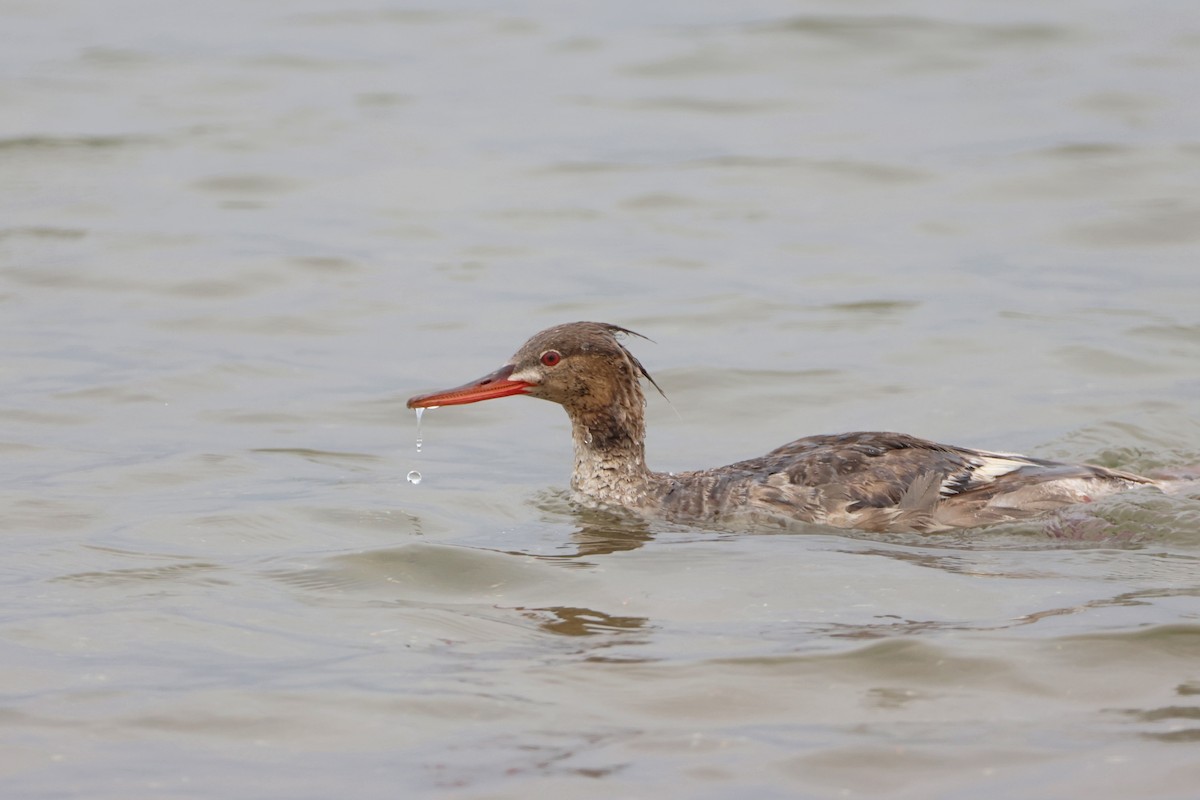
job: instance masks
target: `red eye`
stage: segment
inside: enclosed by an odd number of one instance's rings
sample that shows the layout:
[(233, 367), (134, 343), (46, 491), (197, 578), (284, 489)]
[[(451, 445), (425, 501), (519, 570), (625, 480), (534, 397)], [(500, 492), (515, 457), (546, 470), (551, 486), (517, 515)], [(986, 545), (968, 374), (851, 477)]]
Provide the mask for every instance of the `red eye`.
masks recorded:
[(541, 363), (545, 366), (552, 367), (558, 364), (561, 360), (561, 354), (554, 350), (548, 350), (541, 355)]

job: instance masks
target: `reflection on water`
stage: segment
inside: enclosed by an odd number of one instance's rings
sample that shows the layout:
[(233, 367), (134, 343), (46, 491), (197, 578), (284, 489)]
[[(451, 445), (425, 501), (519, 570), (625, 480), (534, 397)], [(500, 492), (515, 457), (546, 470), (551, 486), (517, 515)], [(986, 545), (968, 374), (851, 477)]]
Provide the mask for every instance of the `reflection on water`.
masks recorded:
[(596, 610), (581, 608), (554, 607), (535, 609), (517, 609), (526, 613), (529, 618), (538, 622), (539, 626), (548, 632), (569, 636), (591, 636), (619, 631), (633, 631), (641, 629), (648, 621), (645, 617), (625, 617), (613, 616)]
[(582, 525), (571, 534), (570, 542), (575, 552), (568, 554), (555, 554), (538, 556), (547, 560), (568, 559), (581, 559), (637, 549), (653, 539), (654, 535), (649, 526), (643, 523), (627, 521), (623, 524)]

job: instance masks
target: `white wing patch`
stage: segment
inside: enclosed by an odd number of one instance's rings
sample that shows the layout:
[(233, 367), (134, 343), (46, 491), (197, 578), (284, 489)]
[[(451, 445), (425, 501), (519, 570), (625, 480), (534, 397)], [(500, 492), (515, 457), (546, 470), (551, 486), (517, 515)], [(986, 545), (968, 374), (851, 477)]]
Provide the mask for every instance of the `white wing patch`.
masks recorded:
[(994, 482), (998, 478), (1026, 467), (1035, 466), (1036, 462), (1019, 455), (974, 451), (961, 469), (947, 476), (943, 481), (940, 488), (940, 496), (947, 497), (962, 493)]

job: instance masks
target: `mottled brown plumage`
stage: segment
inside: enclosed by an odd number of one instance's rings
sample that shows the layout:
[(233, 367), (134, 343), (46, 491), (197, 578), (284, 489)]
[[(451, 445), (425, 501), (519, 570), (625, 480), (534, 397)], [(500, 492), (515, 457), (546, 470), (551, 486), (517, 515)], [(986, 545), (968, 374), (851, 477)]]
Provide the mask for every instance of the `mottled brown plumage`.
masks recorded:
[(644, 377), (658, 388), (644, 367), (617, 338), (634, 332), (606, 323), (578, 322), (556, 326), (532, 336), (503, 368), (468, 385), (409, 399), (410, 409), (468, 403), (521, 393), (562, 404), (571, 420), (575, 459), (572, 487), (580, 502), (620, 507), (674, 521), (725, 526), (786, 526), (797, 521), (873, 531), (936, 531), (1032, 517), (1120, 490), (1155, 483), (1147, 478), (1088, 465), (1076, 465), (938, 444), (903, 434), (874, 432), (813, 436), (791, 442), (760, 457), (713, 469), (680, 473), (653, 473), (645, 463), (644, 397), (639, 380)]

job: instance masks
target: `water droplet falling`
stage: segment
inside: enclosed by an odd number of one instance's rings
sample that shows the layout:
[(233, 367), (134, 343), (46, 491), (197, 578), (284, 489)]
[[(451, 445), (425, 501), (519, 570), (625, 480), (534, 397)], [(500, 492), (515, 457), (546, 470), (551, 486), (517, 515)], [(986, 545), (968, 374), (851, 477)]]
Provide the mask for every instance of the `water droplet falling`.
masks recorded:
[(415, 485), (420, 483), (422, 479), (422, 476), (420, 472), (416, 470), (411, 470), (407, 475), (407, 480), (411, 483)]

